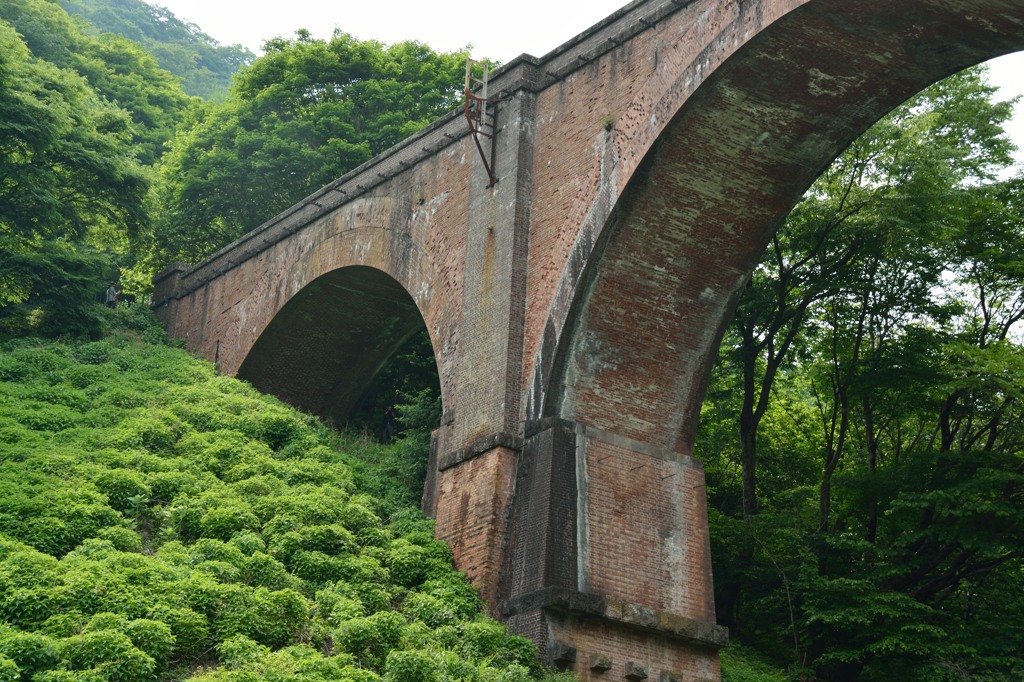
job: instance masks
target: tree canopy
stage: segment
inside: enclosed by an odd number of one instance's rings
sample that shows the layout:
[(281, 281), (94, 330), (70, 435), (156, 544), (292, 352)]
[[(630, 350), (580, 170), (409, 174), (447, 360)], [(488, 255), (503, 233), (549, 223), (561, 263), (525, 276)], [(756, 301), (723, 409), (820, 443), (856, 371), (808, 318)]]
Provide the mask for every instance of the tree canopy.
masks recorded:
[(181, 89), (176, 78), (164, 70), (138, 44), (112, 34), (88, 35), (54, 2), (46, 0), (8, 0), (0, 4), (0, 271), (0, 327), (7, 333), (30, 331), (37, 333), (97, 333), (98, 319), (87, 307), (106, 279), (116, 277), (116, 264), (129, 267), (137, 260), (135, 247), (150, 233), (150, 192), (157, 177), (152, 168), (179, 122), (194, 103)]
[(437, 53), (421, 43), (407, 42), (387, 46), (375, 41), (361, 41), (341, 32), (326, 40), (315, 39), (301, 30), (293, 40), (276, 39), (266, 42), (267, 53), (238, 75), (226, 102), (206, 109), (178, 136), (161, 166), (165, 184), (161, 200), (164, 215), (155, 241), (160, 263), (177, 259), (194, 262), (269, 219), (302, 198), (420, 129), (459, 103), (466, 53)]
[(131, 144), (131, 122), (127, 112), (97, 97), (84, 78), (73, 72), (34, 57), (12, 27), (0, 21), (0, 261), (1, 265), (0, 318), (14, 310), (6, 306), (23, 302), (43, 293), (31, 268), (22, 267), (31, 254), (54, 253), (56, 242), (83, 244), (97, 234), (134, 236), (148, 223), (144, 203), (151, 182), (134, 157)]
[(177, 78), (159, 66), (154, 58), (137, 43), (115, 34), (87, 35), (58, 4), (49, 0), (5, 0), (0, 6), (0, 19), (17, 30), (34, 58), (77, 73), (85, 78), (98, 97), (128, 112), (131, 118), (130, 134), (140, 163), (151, 165), (162, 155), (164, 145), (173, 135), (174, 128), (193, 102), (182, 90)]
[[(1011, 115), (1011, 103), (997, 102), (980, 66), (941, 81), (888, 115), (845, 151), (804, 197), (772, 241), (753, 276), (722, 347), (702, 416), (701, 455), (707, 458), (719, 616), (743, 638), (755, 642), (809, 680), (878, 680), (1015, 679), (1021, 675), (1020, 661), (1006, 655), (1024, 645), (1024, 631), (1012, 626), (993, 639), (989, 619), (1007, 622), (1024, 607), (1019, 595), (1024, 593), (1024, 413), (1019, 386), (1024, 386), (1024, 352), (1018, 323), (1024, 315), (1024, 271), (1019, 270), (1022, 176), (997, 180), (996, 172), (1009, 165), (1012, 148), (1001, 126)], [(1001, 592), (1016, 584), (1013, 598)]]

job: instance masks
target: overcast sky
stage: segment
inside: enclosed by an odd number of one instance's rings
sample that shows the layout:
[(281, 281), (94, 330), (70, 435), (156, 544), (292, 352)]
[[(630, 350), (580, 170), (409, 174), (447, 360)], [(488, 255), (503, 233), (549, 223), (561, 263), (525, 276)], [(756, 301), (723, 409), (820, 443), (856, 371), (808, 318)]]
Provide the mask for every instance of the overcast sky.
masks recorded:
[[(515, 3), (483, 2), (479, 0), (372, 0), (367, 2), (310, 0), (145, 0), (151, 4), (166, 6), (180, 19), (193, 23), (222, 44), (240, 44), (259, 54), (263, 40), (274, 37), (291, 37), (296, 29), (305, 28), (317, 37), (328, 37), (336, 27), (363, 40), (373, 39), (389, 44), (408, 39), (418, 40), (439, 51), (453, 51), (471, 45), (473, 57), (496, 59), (506, 63), (523, 52), (541, 57), (626, 4), (626, 0), (519, 0)], [(1024, 52), (991, 61), (993, 82), (1001, 87), (1001, 99), (1024, 94)], [(1018, 160), (1024, 162), (1024, 104), (1022, 100), (1010, 130), (1019, 148)]]

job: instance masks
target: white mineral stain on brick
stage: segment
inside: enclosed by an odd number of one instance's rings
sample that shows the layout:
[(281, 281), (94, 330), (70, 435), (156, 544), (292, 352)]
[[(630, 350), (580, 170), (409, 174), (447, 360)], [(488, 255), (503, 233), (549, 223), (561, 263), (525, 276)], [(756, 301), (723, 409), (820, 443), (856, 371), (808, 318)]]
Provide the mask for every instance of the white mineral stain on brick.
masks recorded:
[(827, 74), (816, 68), (812, 68), (808, 70), (809, 81), (808, 84), (808, 92), (816, 97), (821, 95), (838, 96), (844, 95), (849, 88), (858, 86), (863, 82), (861, 78), (850, 76), (844, 77)]

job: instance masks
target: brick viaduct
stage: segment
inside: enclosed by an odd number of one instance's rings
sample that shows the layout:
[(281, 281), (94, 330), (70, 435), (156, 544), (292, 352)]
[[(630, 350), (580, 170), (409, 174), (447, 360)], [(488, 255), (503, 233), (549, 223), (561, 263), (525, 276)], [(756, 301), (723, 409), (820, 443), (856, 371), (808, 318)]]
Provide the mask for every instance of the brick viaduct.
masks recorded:
[(435, 435), (424, 506), (495, 614), (538, 643), (547, 657), (589, 679), (718, 680), (718, 651), (728, 636), (715, 622), (702, 467), (691, 455), (707, 376), (728, 319), (760, 253), (794, 202), (845, 145), (904, 99), (938, 79), (991, 57), (1024, 48), (1024, 0), (637, 0), (541, 59), (523, 54), (491, 77), (498, 115), (493, 188), (461, 114), (454, 112), (264, 224), (194, 268), (172, 267), (156, 278), (155, 310), (189, 348), (261, 388), (315, 413), (342, 421), (388, 357), (424, 324), (433, 340), (445, 415)]

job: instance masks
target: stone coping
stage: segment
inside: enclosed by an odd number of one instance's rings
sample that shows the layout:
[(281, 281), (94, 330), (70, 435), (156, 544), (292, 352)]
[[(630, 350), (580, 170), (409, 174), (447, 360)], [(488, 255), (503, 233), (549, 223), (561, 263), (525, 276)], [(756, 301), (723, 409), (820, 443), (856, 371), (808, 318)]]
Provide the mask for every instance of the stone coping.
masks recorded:
[(587, 617), (591, 617), (702, 646), (718, 649), (728, 645), (728, 629), (714, 623), (659, 610), (597, 594), (583, 593), (566, 588), (549, 587), (513, 598), (505, 605), (504, 616), (512, 616), (539, 609), (550, 609)]

